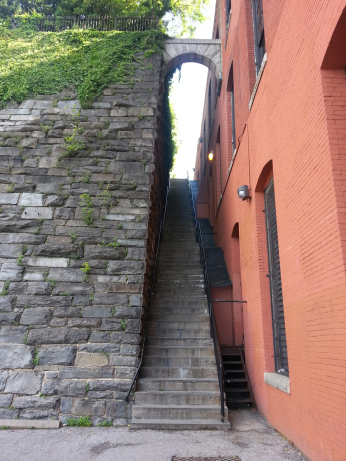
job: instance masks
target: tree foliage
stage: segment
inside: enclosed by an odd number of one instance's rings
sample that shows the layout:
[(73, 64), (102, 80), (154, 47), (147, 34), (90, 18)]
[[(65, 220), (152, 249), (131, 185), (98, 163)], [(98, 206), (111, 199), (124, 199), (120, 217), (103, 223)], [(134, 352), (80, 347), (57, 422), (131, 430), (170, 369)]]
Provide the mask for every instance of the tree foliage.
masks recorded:
[(107, 14), (127, 16), (136, 15), (144, 15), (157, 17), (161, 19), (165, 17), (165, 19), (162, 23), (167, 30), (168, 24), (167, 15), (173, 25), (170, 29), (175, 35), (180, 35), (184, 34), (192, 35), (194, 30), (194, 24), (204, 21), (203, 9), (209, 0), (20, 0), (0, 0), (0, 17), (5, 18), (15, 14), (30, 13), (34, 12), (45, 15), (67, 16), (85, 14), (91, 15), (92, 14), (103, 15)]

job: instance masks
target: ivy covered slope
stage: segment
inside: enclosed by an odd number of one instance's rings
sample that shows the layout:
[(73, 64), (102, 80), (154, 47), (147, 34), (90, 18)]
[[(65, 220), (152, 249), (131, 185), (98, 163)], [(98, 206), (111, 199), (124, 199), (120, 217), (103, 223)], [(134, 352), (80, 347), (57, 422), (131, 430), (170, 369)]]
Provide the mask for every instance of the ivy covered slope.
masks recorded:
[(144, 50), (144, 57), (149, 57), (154, 53), (161, 52), (165, 35), (157, 31), (135, 32), (101, 32), (93, 30), (72, 30), (56, 33), (35, 31), (28, 26), (23, 26), (17, 29), (10, 29), (3, 23), (0, 27), (0, 100), (3, 108), (8, 100), (20, 102), (25, 99), (32, 98), (39, 94), (52, 94), (73, 86), (77, 91), (82, 107), (87, 108), (104, 88), (111, 83), (129, 82), (134, 71), (134, 65), (140, 59), (136, 57), (136, 52)]

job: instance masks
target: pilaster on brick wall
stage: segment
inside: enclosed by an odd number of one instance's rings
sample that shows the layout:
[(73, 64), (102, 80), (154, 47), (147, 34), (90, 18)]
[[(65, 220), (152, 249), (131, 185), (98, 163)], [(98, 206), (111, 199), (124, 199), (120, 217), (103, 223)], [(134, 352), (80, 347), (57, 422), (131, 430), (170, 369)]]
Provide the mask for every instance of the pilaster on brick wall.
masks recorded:
[(147, 304), (147, 296), (154, 255), (157, 225), (160, 218), (161, 192), (164, 188), (164, 176), (158, 124), (160, 109), (159, 83), (162, 59), (156, 55), (148, 60), (152, 66), (136, 67), (133, 85), (111, 84), (89, 109), (82, 109), (73, 90), (16, 103), (9, 103), (0, 113), (0, 306), (0, 418), (48, 419), (59, 418), (65, 423), (69, 418), (90, 415), (94, 424), (105, 421), (126, 425), (131, 415), (131, 405), (124, 400), (138, 365), (142, 339), (142, 322)]

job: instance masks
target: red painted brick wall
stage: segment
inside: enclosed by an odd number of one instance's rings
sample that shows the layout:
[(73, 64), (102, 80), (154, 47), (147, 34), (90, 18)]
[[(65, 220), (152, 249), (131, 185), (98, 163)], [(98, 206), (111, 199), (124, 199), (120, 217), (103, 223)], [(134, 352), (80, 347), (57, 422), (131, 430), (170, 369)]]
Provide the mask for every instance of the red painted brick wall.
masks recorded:
[[(237, 294), (247, 301), (243, 309), (246, 360), (258, 410), (277, 429), (296, 444), (307, 456), (316, 461), (346, 461), (346, 288), (345, 269), (346, 247), (346, 82), (344, 68), (346, 64), (346, 0), (309, 0), (305, 1), (279, 0), (263, 0), (267, 61), (251, 110), (248, 104), (255, 84), (254, 48), (251, 5), (251, 0), (232, 1), (232, 15), (226, 44), (225, 0), (217, 0), (215, 24), (221, 25), (224, 81), (214, 114), (213, 128), (208, 148), (215, 151), (218, 129), (221, 151), (221, 174), (214, 165), (212, 176), (196, 162), (196, 177), (200, 178), (201, 195), (213, 200), (222, 193), (220, 207), (208, 206), (209, 216), (217, 234), (217, 244), (222, 246), (231, 278), (242, 286)], [(268, 266), (263, 193), (265, 183), (273, 173), (274, 179), (281, 270), (291, 390), (289, 395), (264, 383), (264, 372), (274, 372), (271, 308), (268, 275)], [(234, 76), (237, 152), (229, 177), (228, 170), (232, 155), (231, 113), (227, 82), (232, 61)], [(240, 273), (237, 274), (232, 234), (235, 223), (239, 223)], [(242, 203), (237, 196), (237, 188), (245, 183), (252, 188), (252, 199)]]

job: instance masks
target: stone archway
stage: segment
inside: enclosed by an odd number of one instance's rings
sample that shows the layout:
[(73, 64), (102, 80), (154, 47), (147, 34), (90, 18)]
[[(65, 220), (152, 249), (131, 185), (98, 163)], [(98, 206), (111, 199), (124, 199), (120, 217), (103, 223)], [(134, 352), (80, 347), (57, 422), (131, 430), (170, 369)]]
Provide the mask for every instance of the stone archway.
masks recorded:
[(220, 39), (212, 39), (208, 40), (202, 39), (169, 39), (165, 41), (163, 57), (165, 63), (163, 76), (167, 75), (168, 72), (179, 65), (184, 63), (191, 62), (199, 63), (208, 67), (215, 75), (217, 79), (217, 94), (220, 94), (221, 87), (223, 78), (222, 73), (222, 64), (221, 41)]

